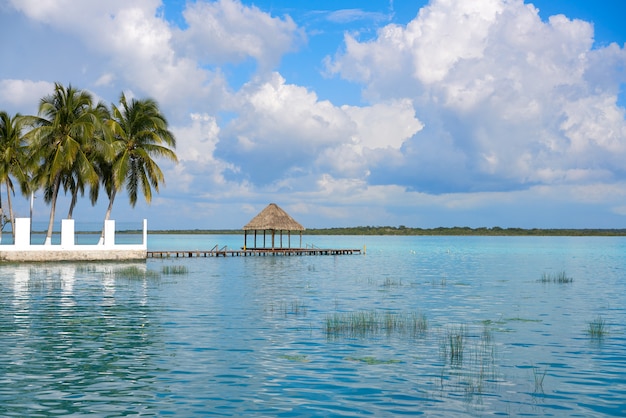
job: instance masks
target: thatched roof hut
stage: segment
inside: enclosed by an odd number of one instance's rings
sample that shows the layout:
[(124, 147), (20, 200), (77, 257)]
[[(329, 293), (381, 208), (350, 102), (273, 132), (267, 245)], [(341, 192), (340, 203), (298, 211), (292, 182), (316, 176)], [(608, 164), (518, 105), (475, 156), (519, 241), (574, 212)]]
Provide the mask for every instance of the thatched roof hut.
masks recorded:
[[(254, 248), (257, 248), (257, 231), (263, 231), (263, 248), (266, 248), (265, 239), (266, 235), (266, 231), (271, 231), (272, 238), (271, 247), (273, 250), (275, 247), (275, 235), (277, 231), (280, 233), (280, 246), (277, 248), (291, 248), (291, 231), (299, 231), (300, 235), (300, 247), (302, 247), (302, 232), (306, 229), (296, 221), (280, 207), (274, 203), (271, 203), (257, 215), (247, 224), (243, 227), (244, 233), (244, 248), (247, 248), (247, 237), (248, 231), (254, 231)], [(289, 240), (287, 247), (283, 247), (283, 241), (282, 237), (283, 231), (287, 231)]]

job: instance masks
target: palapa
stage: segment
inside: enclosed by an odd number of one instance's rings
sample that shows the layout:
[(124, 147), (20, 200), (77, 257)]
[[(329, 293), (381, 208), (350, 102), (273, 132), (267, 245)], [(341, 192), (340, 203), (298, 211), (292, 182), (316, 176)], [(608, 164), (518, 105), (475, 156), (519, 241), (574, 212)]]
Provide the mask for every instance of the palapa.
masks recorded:
[(247, 232), (253, 230), (254, 232), (254, 248), (256, 248), (256, 243), (257, 231), (263, 231), (264, 240), (263, 241), (263, 248), (265, 248), (265, 237), (266, 231), (271, 231), (272, 235), (272, 244), (271, 248), (275, 249), (275, 234), (278, 230), (280, 234), (280, 248), (283, 248), (282, 237), (282, 232), (287, 230), (289, 239), (288, 248), (291, 248), (290, 238), (291, 236), (291, 231), (300, 231), (300, 248), (302, 245), (302, 232), (306, 229), (296, 221), (280, 207), (274, 203), (271, 203), (257, 215), (247, 224), (243, 227), (244, 233), (244, 248), (247, 248)]

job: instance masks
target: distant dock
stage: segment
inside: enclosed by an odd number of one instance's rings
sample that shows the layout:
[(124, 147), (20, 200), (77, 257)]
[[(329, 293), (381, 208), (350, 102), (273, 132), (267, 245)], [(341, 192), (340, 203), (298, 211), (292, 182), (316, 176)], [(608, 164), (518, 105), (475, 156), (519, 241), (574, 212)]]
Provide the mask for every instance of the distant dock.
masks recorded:
[(361, 254), (361, 249), (332, 249), (310, 248), (263, 248), (233, 249), (222, 248), (222, 249), (214, 248), (210, 250), (175, 250), (153, 251), (147, 251), (147, 258), (192, 258), (196, 257), (200, 258), (217, 257), (243, 257), (266, 256), (309, 256), (332, 255), (348, 255)]

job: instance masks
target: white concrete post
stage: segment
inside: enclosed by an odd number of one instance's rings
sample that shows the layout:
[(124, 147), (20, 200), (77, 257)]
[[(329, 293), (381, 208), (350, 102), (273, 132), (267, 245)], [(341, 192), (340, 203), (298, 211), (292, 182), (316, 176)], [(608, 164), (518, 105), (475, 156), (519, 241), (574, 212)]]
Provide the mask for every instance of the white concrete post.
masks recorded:
[(107, 220), (105, 221), (104, 230), (104, 246), (109, 247), (111, 247), (115, 245), (115, 220)]
[(147, 219), (144, 219), (143, 222), (143, 244), (144, 248), (147, 248)]
[(72, 219), (62, 219), (61, 224), (61, 247), (73, 247), (75, 244), (75, 221)]
[(30, 246), (30, 218), (15, 218), (15, 238), (14, 245), (21, 248)]

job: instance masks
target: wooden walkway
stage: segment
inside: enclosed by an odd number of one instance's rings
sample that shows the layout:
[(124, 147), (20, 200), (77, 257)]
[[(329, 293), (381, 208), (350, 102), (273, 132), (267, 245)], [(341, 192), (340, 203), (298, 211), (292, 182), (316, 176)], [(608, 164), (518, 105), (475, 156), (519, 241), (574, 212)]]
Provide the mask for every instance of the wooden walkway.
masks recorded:
[(224, 249), (201, 250), (187, 250), (147, 251), (147, 258), (182, 258), (205, 257), (215, 257), (240, 256), (244, 257), (251, 256), (302, 256), (325, 255), (352, 255), (361, 253), (361, 249), (332, 249), (310, 248), (290, 248), (270, 249), (268, 248), (244, 249), (237, 250), (236, 249)]

